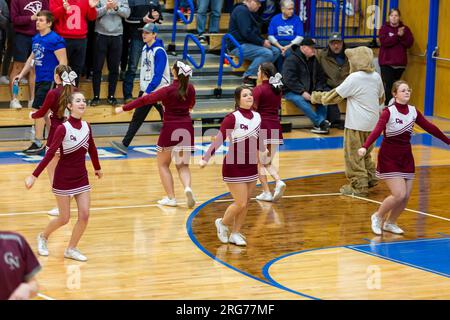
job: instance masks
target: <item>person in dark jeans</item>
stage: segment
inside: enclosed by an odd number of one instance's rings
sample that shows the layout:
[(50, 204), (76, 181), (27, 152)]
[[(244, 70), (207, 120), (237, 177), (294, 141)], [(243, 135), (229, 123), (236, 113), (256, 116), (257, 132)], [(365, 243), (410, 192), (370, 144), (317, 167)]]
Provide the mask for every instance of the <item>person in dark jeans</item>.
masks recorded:
[[(144, 25), (148, 23), (161, 23), (162, 18), (161, 7), (157, 0), (128, 0), (130, 11), (129, 17), (125, 19), (124, 33), (124, 46), (126, 49), (127, 55), (122, 55), (121, 71), (126, 70), (123, 83), (123, 95), (125, 103), (130, 102), (133, 96), (133, 87), (136, 74), (137, 68), (144, 44), (141, 31)], [(125, 58), (127, 62), (123, 62)]]
[(122, 18), (127, 18), (130, 13), (127, 0), (101, 0), (97, 6), (97, 19), (95, 29), (97, 33), (95, 48), (95, 52), (93, 68), (93, 89), (94, 97), (89, 105), (94, 106), (99, 105), (100, 89), (103, 65), (106, 57), (109, 72), (108, 79), (108, 103), (114, 106), (118, 103), (115, 97), (114, 98), (119, 74), (119, 67), (121, 55), (123, 26), (122, 25)]
[[(169, 85), (170, 81), (170, 72), (167, 55), (162, 40), (157, 38), (158, 27), (153, 23), (147, 23), (142, 29), (142, 36), (145, 46), (142, 51), (141, 59), (140, 78), (140, 91), (139, 96), (146, 95), (162, 87)], [(144, 121), (153, 106), (158, 110), (162, 120), (163, 112), (161, 105), (154, 105), (141, 107), (136, 109), (134, 113), (129, 127), (125, 136), (121, 142), (112, 141), (111, 144), (114, 149), (123, 154), (127, 154), (127, 150), (132, 140)]]

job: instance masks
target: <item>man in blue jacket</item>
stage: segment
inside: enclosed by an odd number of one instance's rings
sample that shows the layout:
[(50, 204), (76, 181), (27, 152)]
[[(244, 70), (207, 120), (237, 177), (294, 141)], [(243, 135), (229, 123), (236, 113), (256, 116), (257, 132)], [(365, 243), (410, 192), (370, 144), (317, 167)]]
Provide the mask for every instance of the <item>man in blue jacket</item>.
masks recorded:
[[(256, 85), (256, 79), (259, 65), (265, 62), (274, 62), (278, 59), (280, 52), (277, 48), (273, 47), (268, 40), (263, 38), (261, 34), (260, 25), (255, 14), (259, 9), (261, 5), (261, 0), (244, 0), (242, 4), (238, 4), (234, 9), (231, 15), (229, 25), (229, 33), (235, 38), (242, 48), (244, 59), (252, 61), (248, 68), (244, 73), (243, 83), (252, 86)], [(229, 40), (226, 48), (234, 55), (239, 56), (239, 49)]]

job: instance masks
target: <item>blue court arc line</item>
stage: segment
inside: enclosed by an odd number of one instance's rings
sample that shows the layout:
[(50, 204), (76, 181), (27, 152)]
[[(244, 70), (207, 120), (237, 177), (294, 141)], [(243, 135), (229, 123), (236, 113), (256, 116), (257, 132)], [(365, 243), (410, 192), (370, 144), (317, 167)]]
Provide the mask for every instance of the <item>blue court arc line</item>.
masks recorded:
[[(192, 230), (192, 221), (203, 208), (209, 204), (225, 196), (230, 195), (230, 192), (226, 192), (208, 200), (193, 210), (187, 220), (186, 225), (187, 232), (191, 240), (201, 251), (212, 259), (237, 272), (252, 279), (277, 288), (297, 295), (315, 300), (322, 300), (316, 297), (299, 292), (286, 287), (278, 283), (270, 276), (269, 269), (274, 262), (291, 255), (312, 251), (336, 248), (346, 248), (358, 251), (354, 249), (354, 247), (361, 246), (367, 246), (367, 244), (340, 246), (336, 246), (317, 248), (294, 252), (289, 253), (280, 257), (274, 259), (268, 262), (262, 269), (262, 273), (267, 280), (263, 280), (233, 266), (218, 258), (199, 243)], [(342, 171), (337, 171), (335, 172), (331, 172), (294, 177), (282, 180), (286, 181), (302, 179), (334, 174), (342, 173)], [(384, 244), (400, 242), (433, 240), (435, 239), (422, 239), (420, 240), (408, 240), (402, 241), (384, 242)], [(434, 166), (427, 165), (423, 166), (416, 166), (416, 168), (426, 168), (446, 166), (449, 165), (442, 165)], [(381, 256), (377, 256), (377, 257), (388, 260), (388, 258)], [(362, 253), (369, 254), (369, 253), (361, 251)], [(362, 239), (366, 241), (369, 239)], [(268, 184), (274, 183), (273, 181)], [(397, 262), (392, 260), (390, 261)], [(440, 239), (442, 238), (435, 238)]]

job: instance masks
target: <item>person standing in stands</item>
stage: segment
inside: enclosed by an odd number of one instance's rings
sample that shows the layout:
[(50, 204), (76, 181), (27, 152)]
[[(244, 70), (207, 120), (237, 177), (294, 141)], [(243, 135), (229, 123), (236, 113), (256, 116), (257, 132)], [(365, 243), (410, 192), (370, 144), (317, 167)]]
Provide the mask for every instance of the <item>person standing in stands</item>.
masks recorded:
[(197, 25), (197, 29), (198, 37), (199, 41), (203, 44), (207, 43), (206, 37), (204, 35), (206, 28), (206, 24), (208, 7), (212, 8), (211, 9), (209, 24), (209, 33), (218, 33), (220, 25), (220, 19), (223, 3), (224, 0), (198, 0)]
[[(66, 43), (67, 51), (68, 64), (77, 75), (82, 73), (85, 62), (87, 43), (88, 21), (95, 21), (97, 17), (97, 12), (95, 7), (99, 4), (99, 0), (50, 0), (50, 9), (55, 17), (55, 22), (54, 31), (58, 34), (63, 37)], [(76, 81), (77, 87), (79, 83), (79, 76)]]
[(116, 88), (119, 77), (119, 68), (121, 56), (122, 44), (122, 35), (123, 31), (122, 18), (126, 18), (130, 15), (130, 11), (127, 0), (101, 0), (97, 6), (97, 20), (95, 26), (95, 30), (97, 34), (95, 44), (95, 51), (93, 67), (93, 92), (94, 96), (90, 104), (91, 106), (95, 106), (99, 104), (100, 96), (100, 90), (103, 66), (106, 57), (109, 72), (108, 79), (108, 98), (107, 102), (113, 106), (117, 104), (115, 96)]
[[(18, 97), (14, 96), (12, 89), (14, 81), (13, 80), (21, 71), (24, 67), (26, 62), (32, 51), (32, 37), (37, 34), (36, 27), (37, 14), (42, 10), (49, 10), (49, 5), (48, 0), (39, 0), (35, 1), (29, 0), (11, 0), (10, 7), (10, 16), (13, 27), (14, 33), (13, 65), (9, 76), (10, 82), (9, 84), (12, 97), (9, 107), (17, 109), (22, 107), (18, 99)], [(28, 78), (28, 83), (30, 95), (29, 97), (28, 108), (33, 105), (35, 89), (35, 74), (34, 69), (31, 69)]]
[[(64, 39), (53, 31), (51, 28), (53, 24), (54, 18), (51, 12), (47, 10), (42, 10), (37, 15), (36, 28), (39, 33), (34, 36), (32, 40), (32, 52), (22, 70), (13, 80), (20, 81), (30, 70), (34, 69), (36, 74), (35, 94), (35, 98), (33, 102), (32, 108), (36, 110), (40, 109), (44, 101), (46, 96), (53, 84), (55, 67), (59, 65), (67, 65), (67, 60), (66, 49)], [(43, 142), (45, 124), (50, 129), (50, 124), (48, 117), (35, 119), (34, 124), (34, 135), (31, 146), (22, 152), (29, 155), (39, 154), (44, 151), (45, 145)]]
[[(140, 74), (140, 88), (139, 97), (149, 94), (158, 89), (169, 85), (170, 81), (170, 71), (167, 54), (164, 48), (163, 41), (157, 38), (158, 27), (153, 23), (147, 23), (142, 30), (142, 35), (145, 45), (142, 50)], [(128, 151), (128, 147), (150, 111), (152, 107), (156, 108), (163, 120), (163, 110), (161, 106), (155, 102), (155, 104), (144, 106), (135, 110), (126, 134), (121, 142), (112, 141), (111, 144), (114, 149), (121, 153), (126, 155)]]

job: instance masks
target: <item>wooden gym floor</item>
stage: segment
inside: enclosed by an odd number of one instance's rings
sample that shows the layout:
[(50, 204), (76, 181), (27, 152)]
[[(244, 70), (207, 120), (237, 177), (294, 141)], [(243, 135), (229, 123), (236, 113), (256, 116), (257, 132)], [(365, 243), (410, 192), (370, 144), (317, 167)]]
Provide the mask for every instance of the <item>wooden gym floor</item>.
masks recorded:
[[(403, 237), (387, 233), (377, 238), (370, 232), (370, 216), (388, 192), (383, 182), (374, 188), (367, 199), (349, 197), (336, 194), (345, 180), (343, 173), (343, 153), (341, 149), (331, 149), (281, 152), (279, 156), (280, 173), (283, 178), (291, 178), (287, 183), (286, 197), (276, 204), (252, 201), (244, 230), (249, 242), (246, 248), (220, 244), (215, 234), (214, 219), (221, 216), (229, 203), (226, 186), (222, 181), (220, 163), (201, 170), (197, 167), (198, 156), (191, 167), (193, 188), (199, 204), (194, 210), (187, 209), (180, 184), (175, 174), (176, 195), (180, 205), (176, 208), (161, 207), (155, 204), (164, 194), (159, 179), (155, 158), (101, 160), (105, 179), (97, 180), (92, 174), (92, 166), (88, 164), (92, 187), (91, 221), (78, 247), (90, 260), (85, 264), (63, 258), (63, 252), (68, 241), (76, 214), (74, 210), (71, 224), (54, 233), (49, 242), (50, 257), (38, 257), (43, 267), (37, 278), (40, 284), (40, 298), (45, 299), (450, 299), (450, 274), (445, 267), (449, 256), (450, 214), (448, 207), (450, 168), (450, 149), (417, 145), (413, 149), (418, 168), (412, 198), (398, 223), (406, 231)], [(23, 179), (33, 171), (34, 163), (2, 165), (0, 179), (3, 196), (0, 201), (0, 229), (21, 232), (36, 251), (36, 236), (51, 218), (45, 213), (56, 204), (45, 173), (31, 190), (25, 190)], [(1, 142), (0, 151), (19, 150), (27, 147), (28, 142)], [(289, 138), (319, 137), (304, 130), (297, 130), (285, 136)], [(150, 145), (155, 143), (156, 137), (136, 137), (135, 145)], [(442, 130), (450, 131), (450, 122), (436, 119)], [(100, 138), (95, 140), (99, 148), (107, 146), (110, 139)], [(340, 136), (343, 132), (333, 129), (332, 136)]]

